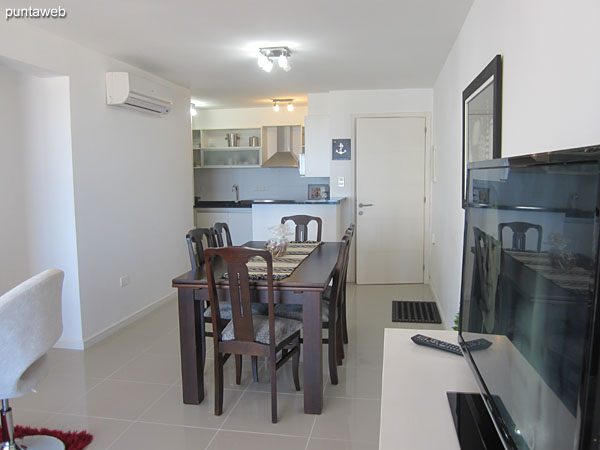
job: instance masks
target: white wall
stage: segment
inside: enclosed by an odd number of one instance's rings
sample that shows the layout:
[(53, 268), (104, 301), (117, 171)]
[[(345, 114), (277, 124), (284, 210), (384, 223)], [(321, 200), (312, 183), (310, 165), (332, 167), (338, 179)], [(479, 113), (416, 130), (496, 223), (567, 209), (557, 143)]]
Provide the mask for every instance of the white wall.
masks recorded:
[(286, 106), (281, 107), (279, 112), (275, 112), (271, 105), (270, 107), (250, 108), (242, 108), (207, 110), (197, 108), (197, 115), (193, 117), (193, 129), (216, 129), (239, 128), (250, 128), (266, 126), (283, 125), (304, 125), (304, 118), (307, 113), (307, 107), (297, 107), (291, 112), (287, 111)]
[(0, 221), (0, 256), (0, 294), (4, 293), (19, 283), (28, 278), (28, 257), (29, 251), (28, 230), (26, 226), (25, 186), (22, 182), (25, 178), (23, 153), (19, 150), (22, 148), (20, 115), (21, 107), (18, 88), (20, 77), (18, 73), (0, 65), (0, 97), (2, 104), (0, 111), (0, 194), (1, 198)]
[[(70, 95), (72, 158), (77, 250), (82, 331), (82, 341), (88, 341), (174, 293), (170, 279), (188, 269), (184, 235), (193, 225), (193, 214), (190, 206), (193, 201), (192, 164), (188, 90), (156, 78), (133, 67), (19, 21), (11, 21), (0, 27), (0, 57), (68, 76)], [(163, 119), (105, 105), (104, 78), (106, 71), (131, 71), (168, 85), (175, 105), (171, 113)], [(130, 275), (131, 284), (123, 289), (119, 285), (119, 276)]]
[(0, 155), (0, 166), (4, 169), (2, 197), (7, 206), (3, 219), (2, 237), (4, 253), (0, 263), (3, 268), (1, 293), (22, 281), (49, 268), (59, 268), (65, 272), (62, 301), (63, 327), (61, 342), (69, 346), (80, 345), (82, 335), (76, 248), (69, 105), (69, 85), (67, 77), (41, 77), (24, 74), (4, 66), (0, 66), (4, 105), (4, 110), (10, 114), (0, 120), (2, 129), (2, 151)]
[(595, 30), (600, 12), (600, 3), (596, 0), (580, 0), (568, 2), (538, 0), (518, 1), (475, 0), (462, 29), (434, 86), (434, 143), (437, 147), (437, 182), (432, 186), (433, 202), (432, 232), (436, 234), (437, 244), (431, 251), (431, 285), (442, 305), (446, 323), (452, 324), (459, 304), (464, 213), (461, 207), (462, 121), (461, 96), (464, 89), (496, 54), (503, 54), (503, 77), (502, 156), (510, 156), (600, 143), (600, 86), (598, 82), (600, 43)]
[(25, 176), (21, 182), (25, 181), (29, 251), (28, 256), (30, 274), (35, 274), (50, 268), (59, 268), (65, 272), (62, 301), (63, 333), (60, 340), (63, 346), (77, 347), (81, 345), (82, 327), (76, 241), (70, 115), (69, 81), (67, 77), (51, 77), (23, 76), (20, 88), (22, 147), (25, 163)]
[[(330, 175), (331, 197), (346, 197), (347, 199), (343, 204), (341, 221), (344, 230), (351, 222), (355, 222), (355, 163), (354, 126), (355, 118), (359, 116), (365, 116), (416, 113), (421, 115), (431, 113), (433, 105), (433, 93), (431, 89), (402, 89), (396, 90), (333, 91), (328, 93), (321, 93), (309, 94), (309, 114), (329, 114), (330, 133), (331, 139), (339, 139), (348, 138), (352, 139), (351, 150), (351, 161), (331, 161)], [(351, 263), (349, 267), (349, 280), (354, 281), (355, 277), (354, 272), (355, 246), (352, 246)], [(339, 177), (344, 177), (346, 183), (343, 188), (338, 187), (337, 181)]]

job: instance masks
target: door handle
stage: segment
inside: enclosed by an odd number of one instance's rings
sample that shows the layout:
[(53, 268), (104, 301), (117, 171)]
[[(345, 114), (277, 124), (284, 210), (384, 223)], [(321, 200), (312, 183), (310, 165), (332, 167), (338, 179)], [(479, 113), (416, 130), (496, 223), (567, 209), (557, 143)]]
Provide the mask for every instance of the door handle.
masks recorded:
[(359, 203), (359, 205), (358, 206), (362, 208), (363, 207), (369, 207), (374, 205), (372, 204), (367, 204)]

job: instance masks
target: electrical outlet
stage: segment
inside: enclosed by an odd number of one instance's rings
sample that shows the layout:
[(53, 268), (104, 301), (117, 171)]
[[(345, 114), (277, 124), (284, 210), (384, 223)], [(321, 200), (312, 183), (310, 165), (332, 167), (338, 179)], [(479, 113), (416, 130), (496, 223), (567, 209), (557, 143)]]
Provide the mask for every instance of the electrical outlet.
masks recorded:
[(345, 186), (345, 178), (343, 177), (338, 177), (337, 183), (338, 181), (338, 187), (340, 187), (340, 188)]
[(130, 284), (130, 276), (127, 274), (126, 274), (121, 277), (120, 278), (120, 287), (124, 287)]

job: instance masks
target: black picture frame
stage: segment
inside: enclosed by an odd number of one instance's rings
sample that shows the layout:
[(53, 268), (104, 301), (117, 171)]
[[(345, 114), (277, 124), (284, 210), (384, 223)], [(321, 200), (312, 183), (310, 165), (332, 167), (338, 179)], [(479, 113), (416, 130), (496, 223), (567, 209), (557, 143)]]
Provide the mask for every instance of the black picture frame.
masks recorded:
[(502, 85), (502, 57), (498, 53), (483, 70), (467, 87), (462, 93), (463, 119), (462, 137), (463, 147), (462, 182), (462, 207), (465, 208), (467, 204), (467, 166), (470, 162), (501, 158)]

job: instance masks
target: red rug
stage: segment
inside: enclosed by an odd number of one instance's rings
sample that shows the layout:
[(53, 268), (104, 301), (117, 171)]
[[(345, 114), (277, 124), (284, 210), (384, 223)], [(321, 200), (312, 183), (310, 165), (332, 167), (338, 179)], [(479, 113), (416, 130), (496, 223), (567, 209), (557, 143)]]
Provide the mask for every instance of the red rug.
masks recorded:
[(52, 430), (45, 428), (39, 429), (16, 425), (15, 428), (15, 438), (19, 438), (31, 435), (46, 435), (55, 437), (61, 440), (64, 444), (67, 450), (82, 450), (92, 442), (93, 436), (85, 431), (79, 431), (81, 432), (73, 431), (65, 432), (58, 430)]

